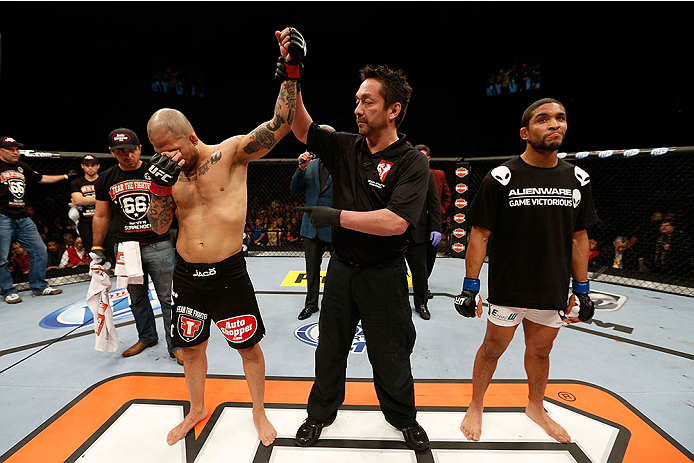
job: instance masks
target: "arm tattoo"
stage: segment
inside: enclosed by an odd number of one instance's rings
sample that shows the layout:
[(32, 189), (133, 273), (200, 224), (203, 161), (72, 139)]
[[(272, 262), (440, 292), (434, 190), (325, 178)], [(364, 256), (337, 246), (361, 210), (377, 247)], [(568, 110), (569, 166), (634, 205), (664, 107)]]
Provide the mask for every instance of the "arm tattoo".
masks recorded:
[[(252, 135), (252, 139), (243, 149), (246, 154), (251, 155), (259, 151), (263, 148), (269, 150), (277, 143), (274, 132), (278, 131), (283, 124), (287, 123), (292, 124), (294, 119), (297, 99), (296, 90), (296, 82), (285, 82), (281, 86), (277, 102), (275, 108), (275, 115), (272, 121), (255, 130)], [(287, 120), (283, 117), (282, 112), (285, 107), (287, 111)]]
[(154, 231), (160, 234), (168, 230), (172, 223), (176, 206), (172, 196), (160, 197), (154, 195), (150, 195), (150, 205), (147, 213), (147, 217)]

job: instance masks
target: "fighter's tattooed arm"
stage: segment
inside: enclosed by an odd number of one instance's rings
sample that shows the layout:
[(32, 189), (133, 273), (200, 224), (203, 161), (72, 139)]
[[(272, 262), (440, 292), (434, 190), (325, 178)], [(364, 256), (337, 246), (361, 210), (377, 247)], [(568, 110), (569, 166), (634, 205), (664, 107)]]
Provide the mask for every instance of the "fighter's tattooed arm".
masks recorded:
[(154, 195), (150, 195), (150, 205), (147, 213), (147, 217), (152, 227), (153, 231), (160, 235), (166, 233), (169, 229), (173, 221), (174, 215), (176, 208), (176, 204), (172, 196), (166, 196), (162, 197)]
[(281, 85), (277, 101), (275, 107), (275, 113), (273, 119), (261, 125), (243, 139), (242, 144), (243, 152), (252, 159), (258, 158), (266, 154), (290, 131), (296, 108), (296, 81), (284, 81)]

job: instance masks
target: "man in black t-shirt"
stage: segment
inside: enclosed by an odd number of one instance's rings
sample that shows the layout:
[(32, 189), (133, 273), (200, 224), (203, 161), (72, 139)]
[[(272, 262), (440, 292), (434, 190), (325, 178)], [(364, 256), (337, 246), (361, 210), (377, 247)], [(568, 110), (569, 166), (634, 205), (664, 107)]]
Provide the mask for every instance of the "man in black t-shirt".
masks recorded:
[[(529, 399), (526, 414), (556, 440), (568, 444), (571, 440), (566, 430), (550, 418), (542, 406), (549, 372), (549, 356), (553, 342), (561, 326), (591, 319), (594, 308), (589, 296), (587, 277), (589, 246), (586, 228), (596, 223), (598, 219), (593, 204), (588, 173), (558, 158), (556, 154), (564, 139), (567, 126), (565, 108), (554, 99), (541, 99), (528, 107), (522, 117), (520, 135), (526, 142), (525, 152), (495, 168), (486, 175), (471, 205), (467, 218), (471, 225), (465, 262), (466, 270), (462, 293), (455, 300), (456, 311), (467, 317), (482, 316), (482, 302), (479, 296), (479, 274), (489, 246), (489, 305), (486, 334), (482, 345), (476, 355), (473, 372), (473, 396), (460, 428), (468, 440), (480, 440), (484, 396), (499, 359), (511, 341), (518, 325), (522, 322), (525, 336), (525, 366), (528, 377)], [(568, 290), (572, 276), (574, 293), (569, 299)]]
[(62, 293), (62, 289), (56, 289), (49, 287), (46, 281), (47, 253), (46, 247), (35, 224), (29, 216), (24, 199), (27, 186), (33, 184), (49, 184), (68, 179), (68, 175), (43, 175), (34, 171), (31, 167), (19, 160), (20, 155), (19, 148), (25, 146), (10, 136), (0, 137), (0, 288), (2, 296), (8, 304), (13, 304), (23, 302), (13, 284), (13, 279), (7, 267), (10, 248), (13, 241), (18, 241), (30, 256), (29, 283), (32, 290), (32, 296), (56, 295)]
[(319, 206), (295, 208), (308, 213), (315, 228), (333, 226), (332, 240), (335, 254), (331, 257), (325, 281), (325, 291), (319, 318), (320, 337), (315, 356), (315, 381), (308, 400), (308, 417), (296, 433), (295, 443), (301, 447), (316, 444), (323, 427), (332, 423), (344, 399), (347, 359), (359, 319), (367, 341), (368, 356), (374, 371), (374, 386), (386, 421), (403, 432), (406, 444), (417, 452), (429, 448), (428, 436), (417, 422), (410, 359), (416, 335), (409, 304), (404, 255), (407, 246), (406, 231), (418, 221), (424, 204), (429, 176), (427, 159), (407, 142), (404, 134), (396, 131), (404, 117), (412, 90), (403, 73), (384, 66), (366, 66), (361, 72), (362, 83), (357, 93), (356, 115), (359, 134), (332, 132), (313, 123), (298, 92), (293, 132), (298, 139), (307, 144), (307, 149), (323, 160), (333, 179), (333, 207)]
[(144, 280), (142, 284), (128, 284), (127, 288), (130, 295), (131, 307), (138, 333), (138, 341), (121, 354), (125, 357), (137, 355), (146, 348), (156, 345), (158, 341), (155, 319), (148, 292), (148, 277), (152, 279), (161, 308), (165, 336), (170, 357), (175, 358), (179, 364), (183, 365), (183, 357), (180, 348), (173, 347), (170, 334), (171, 316), (171, 287), (175, 262), (174, 252), (168, 234), (160, 235), (154, 232), (147, 216), (150, 200), (149, 192), (150, 178), (146, 163), (140, 160), (141, 145), (135, 132), (124, 127), (111, 131), (108, 139), (109, 149), (119, 163), (100, 174), (95, 184), (95, 211), (92, 224), (93, 236), (93, 245), (91, 249), (98, 257), (91, 265), (102, 263), (106, 260), (103, 246), (105, 237), (110, 227), (115, 243), (135, 242), (139, 243)]
[[(91, 154), (87, 154), (82, 158), (81, 167), (85, 174), (71, 181), (71, 197), (73, 206), (76, 206), (79, 213), (79, 219), (77, 225), (77, 229), (79, 234), (82, 239), (85, 249), (91, 250), (92, 244), (92, 221), (95, 209), (95, 194), (94, 185), (99, 176), (98, 172), (100, 167), (98, 159)], [(113, 252), (113, 241), (110, 233), (107, 233), (104, 243), (104, 251), (113, 266), (115, 262)]]

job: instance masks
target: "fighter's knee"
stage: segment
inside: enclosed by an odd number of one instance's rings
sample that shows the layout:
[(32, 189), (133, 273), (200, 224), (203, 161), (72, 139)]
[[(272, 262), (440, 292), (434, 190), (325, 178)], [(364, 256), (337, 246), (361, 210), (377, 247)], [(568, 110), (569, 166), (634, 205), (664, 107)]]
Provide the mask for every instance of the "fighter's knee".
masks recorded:
[(262, 357), (262, 352), (259, 345), (257, 344), (250, 347), (238, 350), (239, 354), (246, 360), (256, 360)]
[(526, 354), (534, 356), (540, 358), (548, 358), (552, 349), (553, 345), (552, 343), (548, 344), (526, 344)]
[(507, 345), (501, 344), (501, 343), (485, 341), (481, 347), (482, 353), (487, 359), (495, 360), (501, 357), (501, 355), (505, 352)]

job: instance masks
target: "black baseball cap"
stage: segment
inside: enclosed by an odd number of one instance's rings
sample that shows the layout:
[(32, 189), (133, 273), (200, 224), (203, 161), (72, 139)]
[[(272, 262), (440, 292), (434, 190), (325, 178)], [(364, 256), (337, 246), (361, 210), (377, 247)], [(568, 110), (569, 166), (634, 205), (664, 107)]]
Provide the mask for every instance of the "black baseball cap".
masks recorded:
[(0, 148), (8, 148), (16, 146), (19, 147), (25, 146), (21, 143), (20, 143), (13, 138), (9, 136), (3, 136), (0, 140)]
[(120, 149), (126, 149), (136, 150), (140, 145), (139, 138), (133, 131), (126, 128), (119, 128), (111, 131), (108, 138), (109, 150)]
[(99, 164), (98, 158), (97, 160), (95, 156), (88, 154), (83, 157), (82, 162), (83, 165), (95, 164)]

